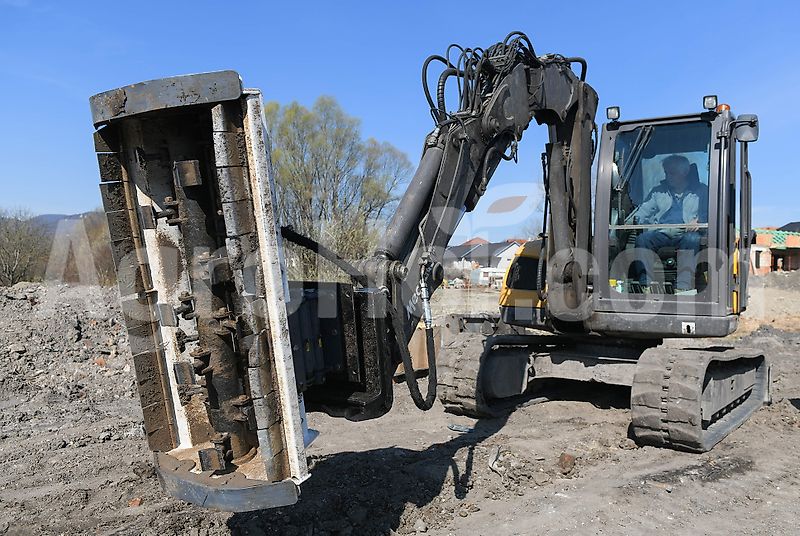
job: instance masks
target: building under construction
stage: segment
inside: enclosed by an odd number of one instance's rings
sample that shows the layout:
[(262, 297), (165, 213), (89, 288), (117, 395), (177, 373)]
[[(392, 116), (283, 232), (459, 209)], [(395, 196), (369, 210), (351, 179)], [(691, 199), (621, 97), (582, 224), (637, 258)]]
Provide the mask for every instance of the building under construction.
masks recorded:
[(752, 273), (760, 275), (775, 271), (786, 271), (800, 269), (800, 222), (793, 222), (778, 228), (765, 227), (755, 229), (756, 235), (756, 240), (751, 247), (750, 269)]

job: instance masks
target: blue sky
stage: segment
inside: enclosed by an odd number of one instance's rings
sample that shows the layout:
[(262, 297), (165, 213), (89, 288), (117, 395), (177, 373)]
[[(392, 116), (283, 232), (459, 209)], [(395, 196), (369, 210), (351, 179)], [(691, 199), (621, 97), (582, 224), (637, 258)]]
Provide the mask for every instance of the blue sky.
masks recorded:
[[(443, 53), (449, 43), (486, 47), (516, 28), (529, 34), (538, 53), (554, 52), (585, 57), (589, 61), (588, 80), (600, 93), (599, 123), (607, 105), (620, 105), (624, 119), (698, 111), (703, 94), (716, 93), (738, 113), (758, 113), (761, 120), (761, 139), (751, 149), (751, 167), (754, 177), (754, 224), (777, 225), (800, 218), (796, 182), (796, 97), (800, 81), (800, 48), (797, 35), (800, 8), (793, 2), (658, 3), (630, 2), (507, 2), (279, 2), (65, 2), (30, 0), (0, 0), (0, 207), (25, 207), (36, 213), (76, 213), (99, 206), (97, 169), (92, 147), (88, 97), (94, 93), (134, 82), (178, 74), (224, 69), (238, 69), (247, 86), (262, 88), (266, 99), (310, 105), (321, 94), (335, 97), (347, 112), (362, 119), (363, 134), (397, 145), (415, 164), (431, 122), (420, 86), (420, 66), (428, 54)], [(496, 174), (492, 184), (501, 191), (538, 195), (541, 176), (539, 158), (546, 133), (532, 126), (520, 148), (520, 165), (507, 164)], [(462, 228), (461, 234), (487, 234), (494, 239), (513, 232), (512, 221), (482, 213)]]

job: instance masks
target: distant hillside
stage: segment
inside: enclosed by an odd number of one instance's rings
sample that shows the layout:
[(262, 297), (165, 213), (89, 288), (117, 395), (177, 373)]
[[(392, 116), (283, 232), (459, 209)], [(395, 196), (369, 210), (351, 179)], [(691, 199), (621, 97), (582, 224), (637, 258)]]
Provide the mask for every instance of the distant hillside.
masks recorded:
[(48, 234), (54, 233), (60, 221), (65, 220), (82, 219), (87, 213), (83, 213), (81, 214), (66, 215), (62, 214), (44, 214), (33, 217), (32, 220), (42, 226)]

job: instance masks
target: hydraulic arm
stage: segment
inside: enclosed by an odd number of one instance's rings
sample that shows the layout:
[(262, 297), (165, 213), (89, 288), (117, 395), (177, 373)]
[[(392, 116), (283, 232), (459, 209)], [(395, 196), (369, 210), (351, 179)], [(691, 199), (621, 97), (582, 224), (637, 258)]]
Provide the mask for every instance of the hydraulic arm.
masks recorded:
[[(431, 339), (430, 294), (443, 282), (442, 256), (464, 213), (476, 207), (500, 161), (516, 159), (518, 143), (532, 119), (549, 127), (549, 141), (545, 151), (547, 198), (552, 199), (548, 251), (552, 259), (547, 272), (547, 282), (555, 297), (549, 308), (554, 318), (567, 322), (574, 321), (587, 313), (587, 271), (581, 268), (579, 251), (589, 251), (592, 224), (590, 174), (594, 151), (594, 118), (598, 100), (595, 91), (585, 82), (586, 61), (557, 55), (537, 56), (527, 36), (513, 31), (505, 40), (486, 49), (463, 49), (455, 62), (443, 56), (430, 56), (423, 65), (423, 85), (436, 128), (427, 136), (420, 164), (373, 257), (359, 265), (373, 286), (389, 289), (393, 339), (388, 342), (393, 351), (399, 352), (408, 369), (407, 343), (421, 317), (425, 322), (429, 348)], [(435, 102), (428, 89), (428, 67), (436, 61), (445, 66), (437, 80)], [(426, 408), (432, 404), (436, 370), (433, 363), (427, 400), (422, 401), (410, 377), (411, 389), (418, 406)], [(447, 83), (458, 86), (458, 110), (448, 113)], [(579, 77), (570, 67), (577, 62), (582, 67)]]

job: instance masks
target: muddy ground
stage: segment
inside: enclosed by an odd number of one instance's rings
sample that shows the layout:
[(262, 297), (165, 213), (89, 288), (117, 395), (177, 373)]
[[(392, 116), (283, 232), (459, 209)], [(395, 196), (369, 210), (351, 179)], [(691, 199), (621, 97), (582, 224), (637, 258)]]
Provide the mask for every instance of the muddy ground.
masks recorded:
[[(500, 419), (474, 420), (445, 414), (439, 406), (424, 414), (414, 408), (403, 385), (397, 386), (395, 408), (383, 418), (363, 423), (350, 423), (314, 414), (309, 421), (322, 434), (310, 449), (312, 475), (297, 505), (276, 510), (236, 515), (208, 511), (166, 498), (159, 488), (145, 443), (130, 358), (114, 291), (83, 287), (20, 285), (0, 293), (0, 534), (290, 534), (301, 535), (324, 534), (638, 534), (655, 531), (677, 534), (794, 534), (800, 509), (800, 325), (800, 275), (765, 277), (752, 282), (753, 302), (739, 334), (747, 344), (763, 348), (773, 360), (773, 401), (708, 454), (697, 455), (637, 446), (627, 439), (629, 390), (563, 384), (555, 390), (562, 400), (528, 406)], [(437, 294), (438, 309), (494, 309), (496, 292), (445, 290)]]

